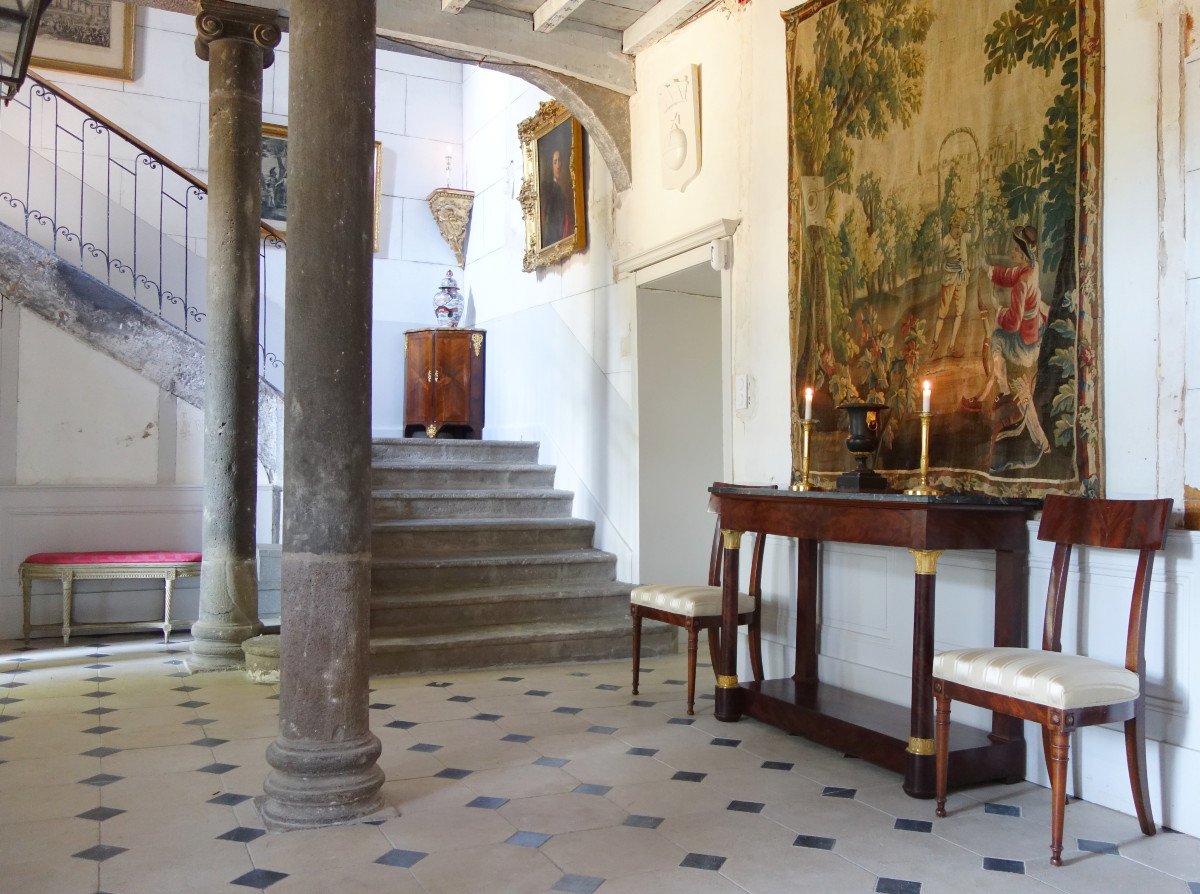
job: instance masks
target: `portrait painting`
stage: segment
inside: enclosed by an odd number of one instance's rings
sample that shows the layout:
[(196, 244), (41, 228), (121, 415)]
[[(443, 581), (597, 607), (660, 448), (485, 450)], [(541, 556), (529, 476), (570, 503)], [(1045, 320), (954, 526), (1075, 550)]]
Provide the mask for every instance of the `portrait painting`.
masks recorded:
[(850, 464), (842, 403), (883, 402), (877, 468), (897, 490), (918, 483), (923, 383), (931, 384), (929, 481), (945, 490), (1034, 497), (1053, 492), (1099, 495), (1103, 492), (1100, 346), (1101, 0), (814, 0), (785, 14), (789, 111), (789, 301), (791, 336), (793, 470), (798, 475), (804, 388), (815, 389), (810, 465), (819, 486), (828, 487)]
[(520, 198), (525, 215), (527, 238), (524, 269), (528, 271), (555, 263), (586, 247), (586, 208), (583, 183), (583, 131), (578, 122), (558, 102), (545, 102), (539, 108), (539, 112), (519, 125), (525, 163), (525, 179)]
[[(285, 126), (264, 123), (260, 150), (261, 220), (282, 234), (287, 234), (288, 131)], [(380, 211), (382, 192), (382, 143), (375, 140), (372, 173), (373, 217), (373, 251), (378, 252), (380, 248)]]
[(30, 67), (73, 72), (88, 75), (133, 80), (134, 9), (132, 4), (105, 0), (53, 0), (42, 18), (34, 44)]

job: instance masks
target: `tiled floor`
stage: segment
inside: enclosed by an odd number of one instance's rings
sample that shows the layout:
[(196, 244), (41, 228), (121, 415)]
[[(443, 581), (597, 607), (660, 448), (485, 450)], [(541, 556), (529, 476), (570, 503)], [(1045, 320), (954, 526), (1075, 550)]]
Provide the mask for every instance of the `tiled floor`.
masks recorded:
[(386, 799), (400, 815), (368, 824), (278, 835), (265, 833), (253, 803), (267, 771), (263, 752), (276, 731), (276, 692), (233, 674), (186, 676), (180, 663), (187, 645), (124, 638), (76, 641), (67, 649), (47, 641), (28, 652), (0, 643), (0, 890), (30, 894), (211, 894), (269, 888), (272, 894), (543, 892), (897, 892), (1110, 892), (1200, 894), (1200, 842), (1176, 833), (1143, 838), (1134, 819), (1081, 801), (1068, 807), (1066, 866), (1054, 870), (1048, 863), (1048, 792), (1033, 785), (997, 786), (952, 796), (950, 818), (935, 820), (931, 802), (914, 801), (901, 793), (898, 776), (747, 720), (732, 726), (711, 719), (711, 700), (701, 700), (695, 718), (685, 717), (682, 657), (650, 662), (639, 697), (629, 695), (626, 662), (376, 679), (371, 697), (373, 728), (382, 740)]

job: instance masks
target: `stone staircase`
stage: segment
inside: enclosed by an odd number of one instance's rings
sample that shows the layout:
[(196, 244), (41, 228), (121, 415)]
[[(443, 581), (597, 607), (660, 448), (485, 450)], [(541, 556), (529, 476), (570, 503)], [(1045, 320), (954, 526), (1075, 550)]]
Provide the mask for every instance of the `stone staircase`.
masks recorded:
[[(616, 557), (592, 547), (594, 523), (570, 517), (573, 494), (553, 489), (554, 466), (537, 465), (537, 443), (468, 440), (380, 439), (373, 446), (374, 513), (371, 624), (371, 673), (397, 673), (628, 657), (630, 649), (629, 585), (615, 580)], [(662, 625), (647, 625), (642, 636), (644, 655), (675, 651), (675, 629)]]

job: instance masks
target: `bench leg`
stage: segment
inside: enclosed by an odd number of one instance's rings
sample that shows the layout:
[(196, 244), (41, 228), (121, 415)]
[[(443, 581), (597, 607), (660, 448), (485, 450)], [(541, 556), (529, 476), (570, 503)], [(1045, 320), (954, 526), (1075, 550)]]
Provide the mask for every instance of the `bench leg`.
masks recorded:
[(31, 613), (31, 580), (27, 574), (23, 570), (20, 574), (23, 612), (23, 636), (25, 645), (28, 646), (30, 641)]
[(172, 630), (171, 617), (171, 609), (175, 579), (174, 575), (167, 575), (164, 580), (164, 605), (163, 628), (164, 644), (169, 643), (169, 638)]
[(73, 582), (74, 576), (73, 572), (64, 572), (62, 576), (63, 598), (63, 619), (62, 634), (64, 646), (69, 643), (73, 613)]

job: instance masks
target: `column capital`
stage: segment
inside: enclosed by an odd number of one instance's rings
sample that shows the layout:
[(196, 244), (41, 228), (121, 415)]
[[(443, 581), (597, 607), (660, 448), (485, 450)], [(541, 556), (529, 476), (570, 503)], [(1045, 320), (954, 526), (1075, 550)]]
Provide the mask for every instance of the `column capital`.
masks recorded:
[(204, 61), (209, 61), (209, 44), (217, 40), (230, 39), (246, 41), (262, 48), (264, 69), (273, 63), (273, 50), (280, 43), (281, 33), (278, 15), (275, 11), (222, 0), (200, 0), (196, 19), (197, 33), (195, 48), (197, 56)]

